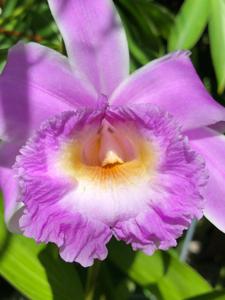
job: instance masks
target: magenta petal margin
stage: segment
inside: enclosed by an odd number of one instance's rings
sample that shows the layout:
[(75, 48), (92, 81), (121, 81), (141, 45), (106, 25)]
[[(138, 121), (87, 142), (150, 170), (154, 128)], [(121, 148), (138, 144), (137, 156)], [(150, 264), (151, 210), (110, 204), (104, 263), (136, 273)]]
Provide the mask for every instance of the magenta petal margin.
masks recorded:
[(19, 43), (10, 50), (6, 65), (0, 77), (0, 185), (4, 196), (5, 218), (10, 230), (19, 232), (40, 242), (53, 242), (59, 247), (61, 257), (68, 262), (76, 261), (84, 266), (91, 266), (95, 259), (104, 260), (107, 255), (106, 245), (112, 236), (129, 244), (135, 249), (151, 254), (157, 249), (165, 250), (176, 245), (176, 240), (195, 218), (199, 219), (203, 214), (221, 230), (225, 231), (223, 216), (225, 204), (224, 172), (222, 168), (225, 146), (222, 134), (225, 120), (225, 109), (209, 95), (194, 69), (187, 51), (178, 51), (151, 62), (129, 76), (129, 54), (124, 28), (112, 0), (48, 0), (49, 6), (65, 42), (68, 58), (47, 47), (32, 43)]
[[(113, 108), (103, 111), (80, 110), (76, 113), (70, 112), (66, 113), (46, 122), (31, 140), (21, 150), (15, 165), (15, 172), (19, 178), (21, 192), (20, 199), (25, 205), (24, 214), (20, 221), (21, 228), (25, 235), (33, 238), (39, 242), (54, 242), (59, 246), (61, 255), (66, 261), (76, 261), (85, 266), (90, 266), (95, 258), (102, 259), (106, 257), (106, 250), (105, 245), (113, 234), (119, 239), (131, 244), (134, 249), (140, 249), (151, 255), (156, 249), (166, 249), (176, 245), (176, 240), (190, 224), (191, 220), (202, 216), (203, 200), (201, 192), (207, 181), (207, 176), (202, 159), (191, 149), (171, 116), (161, 111), (156, 107), (151, 105), (148, 109), (140, 105), (121, 108)], [(104, 180), (100, 167), (93, 165), (85, 165), (78, 162), (74, 166), (75, 176), (59, 163), (66, 156), (59, 153), (65, 153), (65, 145), (78, 141), (81, 133), (90, 127), (98, 133), (104, 121), (109, 121), (112, 138), (116, 133), (116, 128), (123, 130), (135, 130), (145, 144), (153, 149), (157, 149), (157, 158), (152, 162), (154, 151), (149, 155), (148, 149), (143, 151), (142, 158), (132, 160), (117, 166), (111, 166), (110, 172), (116, 170), (112, 177), (106, 173), (110, 169), (104, 169)], [(70, 157), (70, 169), (76, 155), (75, 151)], [(77, 146), (73, 143), (72, 150)], [(91, 180), (85, 174), (90, 174)], [(138, 178), (136, 172), (140, 172)], [(127, 122), (128, 128), (124, 127)], [(141, 189), (143, 196), (138, 190)], [(91, 175), (94, 169), (94, 176)]]

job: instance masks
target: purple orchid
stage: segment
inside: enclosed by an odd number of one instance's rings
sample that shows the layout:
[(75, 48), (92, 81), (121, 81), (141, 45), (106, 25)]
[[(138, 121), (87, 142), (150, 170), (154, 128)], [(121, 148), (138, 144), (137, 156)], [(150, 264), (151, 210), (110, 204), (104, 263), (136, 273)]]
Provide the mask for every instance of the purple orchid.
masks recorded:
[(225, 140), (215, 124), (225, 120), (225, 109), (212, 99), (204, 87), (194, 69), (187, 52), (176, 52), (154, 61), (129, 76), (129, 58), (126, 37), (119, 17), (111, 0), (49, 0), (49, 6), (61, 32), (67, 49), (68, 58), (50, 49), (35, 43), (19, 44), (10, 50), (7, 63), (0, 79), (1, 118), (0, 183), (4, 194), (6, 222), (12, 231), (21, 232), (26, 236), (34, 238), (38, 242), (52, 242), (58, 245), (62, 259), (69, 261), (75, 261), (84, 266), (92, 265), (94, 259), (104, 260), (107, 255), (106, 245), (112, 236), (131, 244), (134, 250), (140, 249), (150, 255), (157, 249), (166, 249), (176, 245), (176, 240), (190, 224), (193, 218), (200, 218), (203, 214), (221, 230), (225, 232), (225, 190), (224, 186)]

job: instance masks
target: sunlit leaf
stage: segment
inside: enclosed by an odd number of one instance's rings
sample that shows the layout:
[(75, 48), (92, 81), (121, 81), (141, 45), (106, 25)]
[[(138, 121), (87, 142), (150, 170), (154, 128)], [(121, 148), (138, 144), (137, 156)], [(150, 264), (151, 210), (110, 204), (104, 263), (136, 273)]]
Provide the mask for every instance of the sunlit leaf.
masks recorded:
[(201, 36), (204, 29), (207, 23), (209, 10), (209, 0), (186, 0), (183, 4), (177, 16), (176, 15), (175, 23), (171, 31), (168, 42), (168, 47), (169, 51), (172, 51), (182, 49), (190, 49), (194, 46)]
[(210, 0), (210, 12), (209, 31), (210, 45), (213, 63), (217, 79), (218, 87), (218, 93), (223, 93), (225, 86), (225, 0)]
[(0, 230), (0, 274), (22, 293), (32, 300), (60, 300), (83, 299), (83, 293), (81, 284), (76, 270), (72, 264), (66, 264), (56, 256), (54, 256), (50, 248), (46, 249), (41, 245), (36, 245), (34, 241), (18, 235), (12, 235), (8, 233), (3, 224), (3, 218), (2, 211), (1, 209), (0, 221), (1, 219)]
[(176, 257), (169, 252), (164, 252), (158, 251), (152, 256), (148, 256), (140, 252), (134, 252), (126, 245), (116, 242), (112, 242), (110, 250), (110, 258), (117, 267), (127, 274), (135, 281), (142, 286), (157, 289), (159, 294), (166, 300), (178, 300), (207, 292), (211, 290), (210, 285), (196, 272), (189, 266), (187, 264), (183, 263)]
[(216, 291), (212, 292), (201, 295), (194, 297), (183, 299), (186, 300), (225, 300), (225, 291)]

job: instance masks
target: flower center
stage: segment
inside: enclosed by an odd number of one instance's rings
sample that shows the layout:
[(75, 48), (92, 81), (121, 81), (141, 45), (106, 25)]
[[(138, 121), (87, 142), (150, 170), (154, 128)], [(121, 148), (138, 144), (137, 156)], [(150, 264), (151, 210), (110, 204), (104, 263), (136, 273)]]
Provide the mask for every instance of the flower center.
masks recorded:
[(108, 151), (105, 155), (105, 157), (103, 161), (102, 162), (102, 167), (113, 166), (117, 164), (121, 164), (125, 162), (114, 152), (110, 150), (111, 151)]
[(106, 121), (104, 121), (100, 129), (93, 131), (93, 129), (87, 129), (82, 132), (80, 136), (75, 138), (64, 146), (61, 152), (60, 167), (73, 179), (80, 182), (84, 179), (90, 181), (106, 185), (106, 182), (115, 183), (122, 183), (127, 182), (131, 183), (136, 181), (138, 177), (144, 178), (142, 177), (152, 173), (151, 171), (155, 169), (156, 160), (156, 152), (151, 142), (141, 139), (135, 128), (123, 125), (114, 127)]
[(81, 158), (84, 164), (92, 166), (97, 166), (106, 167), (110, 165), (116, 165), (125, 163), (134, 159), (137, 157), (137, 151), (132, 140), (129, 136), (125, 136), (121, 134), (120, 130), (111, 126), (106, 120), (100, 129), (96, 133), (92, 134), (85, 139), (82, 138), (82, 141), (78, 142), (81, 144)]

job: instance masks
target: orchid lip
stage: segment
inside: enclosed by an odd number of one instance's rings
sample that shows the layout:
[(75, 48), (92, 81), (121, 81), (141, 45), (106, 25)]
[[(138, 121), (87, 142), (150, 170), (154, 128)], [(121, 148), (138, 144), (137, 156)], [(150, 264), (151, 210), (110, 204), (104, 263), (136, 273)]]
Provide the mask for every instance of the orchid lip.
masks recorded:
[[(25, 208), (24, 213), (20, 220), (20, 226), (25, 235), (34, 238), (38, 241), (53, 242), (59, 246), (63, 258), (69, 261), (78, 260), (74, 244), (78, 237), (84, 232), (91, 241), (95, 236), (103, 240), (103, 248), (105, 252), (105, 244), (113, 234), (118, 238), (131, 243), (134, 249), (141, 249), (148, 253), (152, 253), (157, 248), (166, 249), (176, 244), (176, 239), (190, 223), (192, 219), (201, 216), (202, 204), (202, 199), (199, 191), (204, 182), (204, 166), (196, 154), (189, 149), (187, 142), (171, 116), (154, 106), (146, 107), (139, 105), (138, 109), (132, 106), (122, 108), (110, 107), (106, 110), (82, 110), (75, 112), (66, 112), (43, 124), (38, 132), (21, 150), (14, 168), (21, 184), (21, 195)], [(82, 254), (86, 246), (82, 244)], [(74, 232), (79, 232), (74, 239)], [(93, 239), (92, 248), (96, 245)]]

